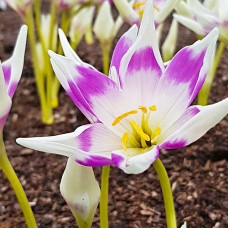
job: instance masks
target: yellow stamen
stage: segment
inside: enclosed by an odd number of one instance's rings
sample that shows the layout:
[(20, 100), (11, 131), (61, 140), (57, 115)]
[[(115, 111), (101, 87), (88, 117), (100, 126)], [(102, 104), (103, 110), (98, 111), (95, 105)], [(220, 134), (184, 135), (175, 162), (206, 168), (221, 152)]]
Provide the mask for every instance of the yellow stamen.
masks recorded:
[(153, 105), (148, 108), (152, 111), (156, 111), (157, 109), (156, 105)]
[(150, 137), (145, 133), (143, 131), (141, 127), (137, 125), (137, 123), (133, 120), (131, 121), (132, 125), (140, 137), (147, 141), (150, 141)]
[(138, 108), (144, 113), (146, 114), (147, 112), (147, 108), (144, 106), (139, 106)]
[(132, 114), (136, 114), (137, 112), (137, 110), (134, 110), (127, 112), (119, 116), (112, 122), (112, 126), (114, 126), (119, 123), (122, 119)]
[(124, 150), (128, 149), (127, 148), (127, 142), (129, 135), (129, 133), (127, 132), (125, 132), (122, 137), (122, 145)]
[(152, 138), (151, 143), (157, 142), (156, 141), (161, 132), (161, 128), (160, 127), (156, 127), (155, 131), (156, 132), (152, 133), (151, 138)]

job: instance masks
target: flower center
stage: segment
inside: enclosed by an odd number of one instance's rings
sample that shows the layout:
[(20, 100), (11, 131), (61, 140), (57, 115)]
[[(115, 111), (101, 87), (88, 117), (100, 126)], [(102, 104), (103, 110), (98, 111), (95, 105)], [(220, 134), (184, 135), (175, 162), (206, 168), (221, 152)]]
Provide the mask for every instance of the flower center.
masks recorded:
[[(114, 119), (113, 123), (112, 121), (112, 126), (115, 126), (121, 122), (122, 120), (127, 119), (130, 125), (131, 130), (125, 132), (122, 136), (122, 145), (124, 150), (127, 150), (127, 148), (141, 148), (143, 152), (146, 148), (149, 148), (155, 145), (158, 137), (160, 135), (161, 131), (160, 127), (156, 127), (152, 129), (149, 125), (149, 121), (150, 119), (151, 113), (156, 111), (157, 109), (156, 105), (153, 105), (148, 107), (144, 106), (139, 106), (137, 110), (133, 110), (126, 112)], [(135, 118), (137, 114), (141, 114), (141, 120), (140, 124), (138, 124)]]

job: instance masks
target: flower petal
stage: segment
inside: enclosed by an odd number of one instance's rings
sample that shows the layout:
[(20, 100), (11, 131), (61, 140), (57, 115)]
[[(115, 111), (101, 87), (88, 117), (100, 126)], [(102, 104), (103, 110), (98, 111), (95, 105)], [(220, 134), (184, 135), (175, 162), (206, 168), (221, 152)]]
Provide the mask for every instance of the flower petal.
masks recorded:
[[(123, 35), (122, 36), (119, 40), (113, 52), (113, 56), (112, 57), (110, 69), (113, 67), (115, 67), (118, 75), (119, 77), (119, 72), (120, 62), (122, 58), (128, 50), (131, 47), (135, 40), (137, 36), (138, 29), (136, 25), (134, 25)], [(122, 81), (120, 78), (120, 82), (122, 86)]]
[(168, 65), (166, 69), (159, 82), (156, 93), (155, 98), (155, 103), (158, 111), (154, 113), (153, 122), (160, 126), (162, 130), (168, 129), (182, 114), (185, 110), (192, 102), (198, 93), (202, 86), (205, 80), (214, 52), (215, 48), (215, 44), (218, 36), (218, 29), (214, 29), (210, 34), (201, 41), (197, 41), (196, 43), (190, 46), (184, 48), (175, 55)]
[(160, 147), (156, 146), (154, 148), (149, 151), (139, 155), (131, 156), (130, 157), (126, 155), (126, 152), (136, 154), (137, 154), (139, 149), (131, 148), (127, 149), (127, 151), (121, 150), (115, 151), (111, 153), (113, 164), (115, 165), (124, 171), (125, 173), (130, 174), (138, 174), (143, 172), (148, 169), (153, 162), (159, 157), (159, 148)]
[(161, 143), (160, 148), (165, 149), (169, 149), (180, 148), (188, 145), (199, 139), (201, 137), (210, 129), (216, 125), (219, 121), (227, 115), (228, 111), (228, 98), (225, 99), (212, 105), (204, 106), (194, 106), (199, 109), (199, 112), (191, 118), (170, 135)]
[(8, 95), (12, 98), (16, 89), (16, 88), (21, 76), (24, 62), (24, 56), (26, 44), (27, 34), (27, 26), (23, 25), (20, 30), (15, 47), (12, 57), (6, 61), (2, 63), (2, 68)]
[[(95, 68), (91, 65), (82, 61), (80, 58), (75, 52), (72, 48), (67, 39), (63, 31), (62, 30), (62, 29), (57, 30), (59, 31), (59, 36), (62, 48), (63, 48), (64, 53), (66, 57), (72, 60), (78, 65), (82, 65), (82, 66), (90, 68), (95, 70), (96, 71), (97, 71), (96, 68)], [(50, 53), (52, 53), (51, 51)]]
[(197, 34), (202, 35), (206, 35), (206, 33), (203, 28), (201, 24), (200, 24), (194, 20), (180, 15), (175, 14), (173, 15), (176, 20), (181, 24), (183, 25)]
[(51, 56), (51, 63), (56, 75), (58, 78), (61, 84), (74, 103), (81, 111), (91, 123), (95, 122), (99, 122), (96, 116), (91, 109), (91, 108), (75, 82), (73, 76), (75, 73), (74, 69), (75, 67), (75, 63), (71, 60), (64, 57), (60, 55), (58, 55), (51, 51), (49, 51), (49, 55)]
[(75, 132), (56, 136), (46, 137), (24, 138), (17, 138), (17, 143), (26, 147), (44, 152), (57, 154), (69, 157), (77, 162), (82, 165), (89, 166), (101, 166), (108, 165), (112, 164), (111, 157), (111, 150), (121, 149), (121, 139), (117, 138), (112, 132), (110, 132), (103, 124), (99, 123), (97, 124), (90, 124), (77, 128)]
[(148, 0), (146, 3), (144, 13), (139, 31), (136, 41), (134, 43), (123, 57), (121, 61), (120, 68), (120, 73), (121, 77), (130, 77), (133, 70), (136, 71), (143, 70), (145, 71), (149, 69), (154, 71), (156, 75), (160, 76), (162, 71), (164, 70), (164, 66), (161, 57), (158, 46), (158, 43), (156, 37), (155, 27), (153, 17), (153, 12), (152, 1)]

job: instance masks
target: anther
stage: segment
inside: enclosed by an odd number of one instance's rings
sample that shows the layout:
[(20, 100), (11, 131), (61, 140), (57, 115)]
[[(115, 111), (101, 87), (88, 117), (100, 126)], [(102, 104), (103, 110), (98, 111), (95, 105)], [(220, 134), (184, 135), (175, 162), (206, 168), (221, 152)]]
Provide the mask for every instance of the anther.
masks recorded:
[(137, 110), (134, 110), (127, 112), (119, 116), (115, 119), (114, 120), (112, 123), (112, 126), (114, 126), (119, 123), (122, 119), (130, 115), (138, 113), (137, 112)]
[(157, 109), (156, 105), (153, 105), (148, 108), (152, 111), (156, 111)]
[(144, 113), (146, 114), (147, 112), (147, 108), (144, 106), (139, 106), (138, 108)]
[(137, 125), (137, 123), (133, 120), (131, 121), (132, 125), (140, 137), (147, 141), (150, 141), (150, 137), (145, 133), (143, 131), (141, 127)]

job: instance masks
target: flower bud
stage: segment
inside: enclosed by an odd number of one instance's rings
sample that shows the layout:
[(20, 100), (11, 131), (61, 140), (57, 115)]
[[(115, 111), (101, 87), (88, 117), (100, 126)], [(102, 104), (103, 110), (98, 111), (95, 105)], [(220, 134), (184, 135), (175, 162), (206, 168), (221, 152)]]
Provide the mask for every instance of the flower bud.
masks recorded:
[(100, 196), (100, 188), (95, 178), (92, 167), (86, 167), (78, 164), (73, 160), (69, 158), (67, 163), (66, 168), (63, 174), (60, 185), (60, 190), (62, 195), (66, 201), (75, 217), (79, 227), (90, 227), (92, 223), (95, 212), (99, 202)]

